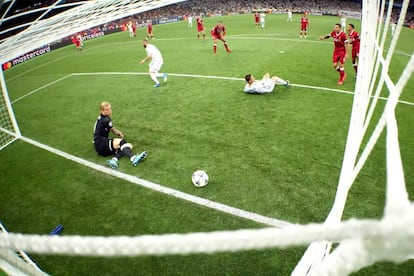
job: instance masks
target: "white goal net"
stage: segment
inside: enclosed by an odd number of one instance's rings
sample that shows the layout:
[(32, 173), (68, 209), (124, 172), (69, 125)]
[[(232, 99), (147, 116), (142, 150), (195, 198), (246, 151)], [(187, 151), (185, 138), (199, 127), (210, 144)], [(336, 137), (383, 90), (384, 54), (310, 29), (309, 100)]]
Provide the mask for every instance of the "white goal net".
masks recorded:
[[(12, 233), (0, 236), (0, 265), (6, 263), (12, 266), (20, 265), (9, 253), (16, 251), (43, 254), (94, 256), (136, 256), (151, 255), (156, 256), (176, 254), (182, 255), (202, 253), (231, 252), (243, 250), (273, 248), (283, 248), (301, 245), (309, 247), (294, 270), (292, 275), (346, 275), (381, 261), (403, 262), (414, 255), (414, 205), (410, 202), (406, 188), (398, 138), (398, 129), (395, 111), (404, 88), (411, 77), (414, 69), (414, 53), (410, 57), (398, 79), (394, 80), (389, 75), (390, 64), (397, 45), (410, 0), (403, 1), (394, 34), (391, 38), (389, 29), (394, 1), (364, 0), (362, 12), (361, 48), (358, 74), (346, 148), (335, 200), (331, 212), (323, 224), (291, 225), (281, 228), (268, 228), (252, 230), (225, 231), (206, 233), (151, 235), (132, 237), (121, 236), (107, 237), (27, 235)], [(0, 46), (2, 62), (9, 60), (27, 51), (51, 42), (73, 32), (127, 16), (181, 1), (125, 1), (101, 0), (87, 2), (73, 9), (46, 20), (40, 19), (25, 31), (3, 42)], [(384, 130), (386, 130), (386, 166), (387, 170), (386, 199), (383, 218), (377, 220), (367, 219), (342, 221), (342, 216), (349, 190), (365, 163)], [(373, 114), (381, 108), (377, 104), (379, 98), (384, 96), (384, 90), (387, 100), (379, 119), (375, 122)], [(3, 74), (1, 80), (4, 99), (7, 113), (12, 113), (8, 99)], [(9, 115), (10, 124), (2, 128), (13, 134), (19, 133)], [(42, 41), (32, 45), (33, 37), (37, 37)], [(331, 243), (338, 243), (337, 247), (332, 250)], [(6, 53), (8, 47), (15, 50)], [(370, 132), (370, 126), (374, 126), (374, 130)]]

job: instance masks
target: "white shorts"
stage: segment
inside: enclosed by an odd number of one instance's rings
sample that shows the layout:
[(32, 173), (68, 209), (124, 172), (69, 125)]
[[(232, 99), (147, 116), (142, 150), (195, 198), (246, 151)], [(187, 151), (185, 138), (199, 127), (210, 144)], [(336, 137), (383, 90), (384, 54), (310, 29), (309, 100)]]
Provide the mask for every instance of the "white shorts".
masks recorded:
[(265, 79), (267, 80), (263, 80), (263, 92), (261, 93), (269, 93), (273, 91), (276, 84), (272, 79)]
[(163, 60), (152, 60), (149, 64), (149, 71), (152, 72), (158, 72), (160, 71), (163, 64)]

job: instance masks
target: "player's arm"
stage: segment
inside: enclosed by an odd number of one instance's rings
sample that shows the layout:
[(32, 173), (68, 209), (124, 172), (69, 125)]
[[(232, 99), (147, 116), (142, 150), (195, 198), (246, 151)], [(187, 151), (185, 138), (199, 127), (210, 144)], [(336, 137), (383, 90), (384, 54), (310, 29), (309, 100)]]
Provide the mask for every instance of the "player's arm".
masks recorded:
[(320, 40), (324, 40), (330, 38), (331, 36), (332, 35), (327, 35), (325, 36), (320, 36)]
[(141, 59), (140, 64), (146, 63), (148, 61), (153, 57), (150, 55), (146, 56), (142, 61)]
[(114, 127), (112, 127), (110, 131), (115, 135), (119, 137), (119, 138), (123, 138), (124, 137), (123, 133)]

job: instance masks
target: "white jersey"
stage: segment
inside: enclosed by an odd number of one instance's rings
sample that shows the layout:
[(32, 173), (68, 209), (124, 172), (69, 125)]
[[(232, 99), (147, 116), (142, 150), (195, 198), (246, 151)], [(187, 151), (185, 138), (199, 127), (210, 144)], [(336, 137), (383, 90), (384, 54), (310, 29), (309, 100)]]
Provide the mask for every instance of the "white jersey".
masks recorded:
[(188, 23), (191, 24), (192, 24), (193, 20), (192, 16), (189, 16), (188, 19)]
[(266, 14), (262, 13), (260, 15), (260, 20), (261, 22), (265, 22), (265, 15)]
[(268, 93), (272, 92), (274, 88), (276, 83), (271, 79), (266, 79), (264, 80), (258, 80), (254, 81), (251, 85), (247, 83), (244, 88), (244, 92), (249, 93)]
[(146, 48), (147, 57), (148, 56), (152, 58), (152, 62), (159, 63), (157, 62), (162, 62), (163, 60), (161, 52), (159, 51), (157, 47), (151, 44), (148, 44)]
[(288, 18), (292, 18), (292, 12), (290, 11), (288, 11)]

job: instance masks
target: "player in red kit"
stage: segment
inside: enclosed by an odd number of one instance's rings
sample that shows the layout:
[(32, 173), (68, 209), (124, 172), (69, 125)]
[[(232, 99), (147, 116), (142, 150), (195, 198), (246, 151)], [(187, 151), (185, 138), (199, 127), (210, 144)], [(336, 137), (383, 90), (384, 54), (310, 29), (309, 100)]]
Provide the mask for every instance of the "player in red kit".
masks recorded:
[(220, 20), (217, 25), (211, 30), (211, 34), (213, 39), (214, 45), (213, 44), (214, 55), (216, 55), (217, 49), (217, 40), (221, 40), (223, 42), (227, 52), (230, 53), (231, 51), (228, 46), (227, 41), (226, 43), (225, 36), (226, 32), (225, 27)]
[(200, 34), (204, 35), (203, 36), (204, 41), (206, 37), (204, 27), (204, 22), (202, 18), (201, 17), (197, 17), (196, 22), (197, 20), (197, 32), (198, 30), (197, 38), (200, 39)]
[(301, 24), (300, 37), (301, 39), (304, 33), (304, 37), (307, 38), (307, 32), (309, 25), (309, 20), (307, 16), (307, 15), (306, 11), (305, 13), (302, 17), (301, 20)]
[(356, 29), (355, 28), (353, 24), (348, 24), (347, 28), (348, 32), (348, 36), (350, 44), (352, 44), (352, 59), (353, 67), (355, 71), (356, 74), (358, 70), (359, 51), (360, 49), (360, 37), (358, 32), (354, 30)]
[(258, 28), (260, 23), (260, 16), (258, 12), (256, 12), (254, 16), (255, 16), (255, 24), (256, 28)]
[(153, 30), (153, 26), (151, 21), (148, 21), (147, 28), (147, 36), (148, 40), (150, 38), (154, 39)]
[(339, 72), (340, 76), (339, 80), (337, 84), (342, 85), (346, 77), (346, 75), (344, 65), (345, 61), (347, 57), (348, 41), (346, 36), (344, 32), (341, 31), (341, 24), (335, 24), (334, 30), (328, 35), (324, 37), (320, 37), (320, 41), (332, 37), (334, 41), (333, 64), (334, 68)]

